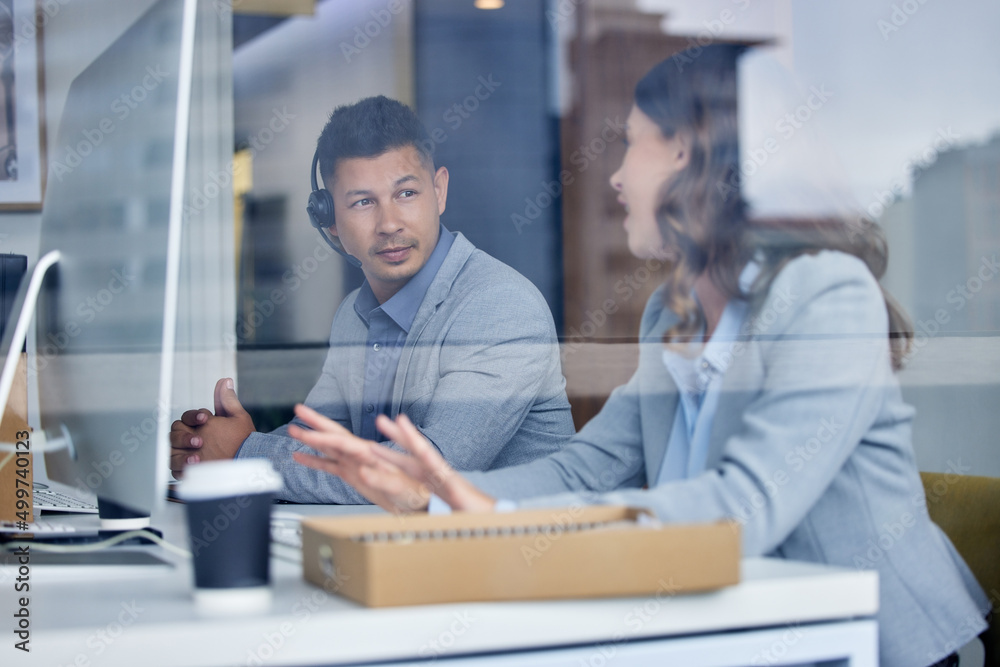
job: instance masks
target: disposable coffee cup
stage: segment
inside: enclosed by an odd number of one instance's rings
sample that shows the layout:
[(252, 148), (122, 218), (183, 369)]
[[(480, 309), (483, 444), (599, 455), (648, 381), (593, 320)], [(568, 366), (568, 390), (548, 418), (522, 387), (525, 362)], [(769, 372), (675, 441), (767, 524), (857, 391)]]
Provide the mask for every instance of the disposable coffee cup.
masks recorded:
[(196, 608), (205, 615), (229, 615), (261, 613), (269, 609), (272, 597), (269, 572), (270, 514), (274, 494), (282, 488), (282, 481), (267, 459), (241, 459), (198, 463), (187, 467), (177, 495), (185, 502), (193, 564)]

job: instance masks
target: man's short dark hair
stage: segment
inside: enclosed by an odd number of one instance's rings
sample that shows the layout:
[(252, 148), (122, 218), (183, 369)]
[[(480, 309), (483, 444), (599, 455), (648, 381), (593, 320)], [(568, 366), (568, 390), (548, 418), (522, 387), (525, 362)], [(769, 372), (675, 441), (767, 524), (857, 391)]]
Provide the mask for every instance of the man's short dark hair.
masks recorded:
[(425, 165), (434, 173), (433, 143), (423, 125), (409, 106), (383, 96), (364, 98), (354, 104), (337, 107), (332, 113), (317, 142), (320, 171), (324, 183), (332, 176), (339, 161), (344, 159), (377, 157), (390, 150), (411, 146), (416, 149)]

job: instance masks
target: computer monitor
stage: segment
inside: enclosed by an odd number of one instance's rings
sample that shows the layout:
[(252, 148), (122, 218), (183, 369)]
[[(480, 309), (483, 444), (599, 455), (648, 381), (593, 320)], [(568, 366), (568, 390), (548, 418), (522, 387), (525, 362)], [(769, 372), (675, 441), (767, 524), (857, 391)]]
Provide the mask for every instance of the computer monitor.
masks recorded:
[[(50, 145), (49, 176), (43, 205), (39, 258), (58, 259), (46, 273), (36, 307), (36, 347), (27, 369), (38, 377), (40, 423), (48, 441), (67, 444), (75, 463), (61, 475), (50, 468), (49, 476), (67, 484), (91, 489), (98, 497), (103, 527), (123, 529), (141, 526), (166, 496), (182, 225), (195, 26), (196, 0), (159, 0), (71, 83), (56, 141)], [(29, 281), (24, 281), (20, 300), (30, 310)]]

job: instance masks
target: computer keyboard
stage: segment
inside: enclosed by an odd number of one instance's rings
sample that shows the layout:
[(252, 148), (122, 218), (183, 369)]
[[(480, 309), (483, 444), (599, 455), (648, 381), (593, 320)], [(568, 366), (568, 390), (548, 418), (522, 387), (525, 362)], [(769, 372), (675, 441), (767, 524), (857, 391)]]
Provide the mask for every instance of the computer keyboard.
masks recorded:
[(33, 499), (34, 509), (39, 510), (73, 512), (96, 512), (98, 508), (95, 504), (66, 494), (45, 486), (35, 484), (33, 490)]
[(42, 520), (39, 520), (22, 525), (18, 522), (0, 521), (0, 534), (23, 533), (33, 533), (37, 535), (72, 534), (77, 532), (77, 528), (63, 523)]
[(271, 544), (270, 551), (273, 557), (299, 564), (302, 562), (302, 535), (300, 522), (301, 516), (292, 513), (282, 512), (272, 512), (270, 527)]
[(271, 520), (270, 531), (271, 541), (296, 549), (300, 549), (302, 544), (302, 532), (298, 520), (292, 519), (279, 518)]

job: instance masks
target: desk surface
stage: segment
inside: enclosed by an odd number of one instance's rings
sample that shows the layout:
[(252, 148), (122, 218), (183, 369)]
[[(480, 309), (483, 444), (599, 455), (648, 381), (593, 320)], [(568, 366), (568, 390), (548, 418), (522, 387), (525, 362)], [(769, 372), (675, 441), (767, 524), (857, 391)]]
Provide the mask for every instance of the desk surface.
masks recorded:
[[(691, 595), (540, 602), (468, 603), (370, 610), (304, 582), (297, 564), (272, 558), (272, 583), (276, 598), (269, 614), (248, 617), (203, 619), (196, 615), (191, 597), (191, 571), (188, 561), (166, 554), (173, 567), (118, 568), (103, 572), (93, 568), (68, 573), (66, 568), (31, 568), (31, 655), (12, 650), (12, 639), (0, 647), (0, 657), (15, 653), (15, 665), (96, 665), (101, 664), (186, 665), (327, 664), (397, 660), (557, 646), (565, 646), (786, 625), (875, 615), (878, 605), (877, 574), (771, 559), (745, 559), (741, 584), (715, 592)], [(170, 503), (153, 521), (171, 542), (186, 545), (182, 507)], [(375, 509), (290, 506), (281, 508), (305, 514), (347, 513)], [(12, 573), (0, 572), (4, 615), (14, 608)], [(78, 522), (96, 521), (95, 517), (77, 517)]]

